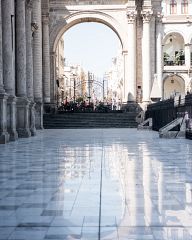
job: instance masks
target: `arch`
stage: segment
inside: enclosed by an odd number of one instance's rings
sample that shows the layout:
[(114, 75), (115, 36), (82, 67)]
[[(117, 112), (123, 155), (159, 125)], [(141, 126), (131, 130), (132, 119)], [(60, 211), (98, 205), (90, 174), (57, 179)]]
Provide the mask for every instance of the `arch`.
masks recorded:
[(168, 33), (164, 36), (163, 43), (164, 61), (164, 65), (184, 65), (185, 63), (185, 40), (183, 36), (180, 32), (172, 31)]
[(78, 11), (71, 14), (65, 15), (65, 12), (62, 14), (66, 17), (60, 18), (54, 22), (53, 20), (50, 30), (50, 40), (51, 72), (51, 99), (54, 103), (56, 96), (56, 88), (55, 84), (56, 74), (56, 51), (58, 43), (63, 34), (69, 29), (74, 26), (81, 23), (90, 22), (94, 22), (103, 24), (110, 28), (118, 37), (121, 43), (122, 47), (122, 52), (127, 52), (128, 44), (128, 32), (122, 27), (125, 25), (120, 24), (116, 18), (103, 12), (98, 11), (94, 10), (88, 10), (84, 11)]
[(62, 19), (57, 22), (54, 26), (50, 34), (50, 48), (52, 52), (55, 52), (59, 40), (64, 33), (69, 29), (75, 25), (82, 23), (89, 22), (95, 22), (103, 24), (107, 26), (113, 30), (115, 32), (119, 39), (121, 43), (123, 51), (124, 51), (126, 47), (126, 43), (124, 34), (122, 30), (121, 29), (121, 25), (114, 18), (109, 15), (102, 12), (96, 11), (81, 11), (69, 15)]
[(171, 74), (173, 75), (169, 75), (165, 76), (164, 80), (163, 81), (163, 95), (164, 99), (165, 99), (176, 96), (177, 95), (184, 95), (185, 93), (185, 82), (183, 78), (180, 75), (176, 74)]
[(185, 35), (187, 34), (184, 34), (184, 32), (176, 30), (177, 29), (172, 29), (166, 32), (165, 33), (163, 39), (163, 43), (164, 45), (166, 41), (170, 36), (171, 35), (175, 35), (179, 36), (184, 40), (182, 41), (186, 42)]

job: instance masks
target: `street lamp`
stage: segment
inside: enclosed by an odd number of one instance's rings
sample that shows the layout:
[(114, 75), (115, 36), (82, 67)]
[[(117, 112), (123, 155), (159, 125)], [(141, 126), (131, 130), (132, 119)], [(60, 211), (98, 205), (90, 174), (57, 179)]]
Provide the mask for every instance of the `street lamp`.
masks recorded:
[(90, 107), (91, 99), (91, 82), (95, 81), (94, 80), (94, 77), (92, 73), (88, 72), (88, 93), (89, 105)]
[(108, 78), (107, 80), (106, 75), (104, 75), (103, 80), (103, 101), (104, 103), (105, 95), (105, 82), (107, 82), (107, 87), (106, 85), (107, 89), (106, 87), (107, 91), (107, 98), (108, 96)]
[(74, 85), (73, 84), (74, 92), (74, 104), (76, 100), (76, 77), (77, 75), (73, 73), (72, 77), (73, 75), (73, 83)]

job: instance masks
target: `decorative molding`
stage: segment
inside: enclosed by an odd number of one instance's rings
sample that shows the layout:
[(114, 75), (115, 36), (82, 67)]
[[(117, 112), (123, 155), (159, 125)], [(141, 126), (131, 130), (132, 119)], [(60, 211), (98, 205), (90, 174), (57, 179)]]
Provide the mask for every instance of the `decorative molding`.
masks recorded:
[(162, 23), (162, 20), (164, 16), (162, 13), (163, 12), (157, 12), (156, 15), (156, 19), (158, 23)]
[(128, 23), (132, 23), (132, 25), (135, 21), (137, 16), (137, 11), (135, 10), (127, 10), (126, 16), (127, 14)]
[(145, 23), (149, 23), (151, 19), (153, 16), (153, 11), (151, 10), (143, 10), (141, 13), (141, 14), (143, 18), (143, 22)]

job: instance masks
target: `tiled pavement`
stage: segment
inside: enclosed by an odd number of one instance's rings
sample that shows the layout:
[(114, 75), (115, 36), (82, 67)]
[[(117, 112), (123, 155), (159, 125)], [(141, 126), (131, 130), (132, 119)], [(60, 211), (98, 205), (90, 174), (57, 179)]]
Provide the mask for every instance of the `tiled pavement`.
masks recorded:
[(164, 139), (159, 139), (157, 133), (153, 132), (139, 131), (132, 129), (88, 129), (86, 130), (46, 130), (39, 132), (37, 137), (26, 139), (19, 139), (19, 141), (0, 146), (0, 239), (31, 240), (40, 240), (44, 239), (59, 240), (63, 239), (104, 240), (192, 240), (192, 141), (183, 139), (170, 140)]

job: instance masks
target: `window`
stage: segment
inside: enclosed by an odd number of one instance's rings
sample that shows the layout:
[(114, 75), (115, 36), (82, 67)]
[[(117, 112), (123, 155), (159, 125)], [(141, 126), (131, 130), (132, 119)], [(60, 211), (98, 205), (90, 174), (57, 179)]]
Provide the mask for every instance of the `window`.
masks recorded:
[(171, 0), (170, 3), (170, 14), (176, 14), (177, 12), (177, 4), (176, 0)]
[(188, 0), (182, 0), (181, 5), (181, 13), (184, 14), (188, 14)]

